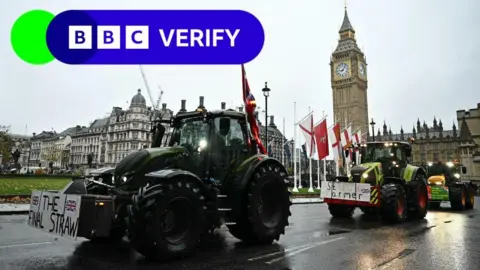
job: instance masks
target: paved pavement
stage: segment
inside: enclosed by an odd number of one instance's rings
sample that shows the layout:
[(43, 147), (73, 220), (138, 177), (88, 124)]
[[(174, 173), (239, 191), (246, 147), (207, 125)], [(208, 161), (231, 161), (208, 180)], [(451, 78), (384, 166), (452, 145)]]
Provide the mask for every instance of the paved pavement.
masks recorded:
[[(230, 235), (226, 229), (219, 230), (209, 241), (203, 243), (196, 255), (192, 258), (163, 264), (145, 261), (142, 257), (130, 249), (126, 242), (119, 246), (95, 245), (81, 238), (76, 241), (54, 237), (26, 226), (26, 216), (0, 216), (0, 269), (171, 269), (193, 269), (197, 270), (218, 269), (294, 269), (302, 270), (373, 269), (449, 269), (466, 270), (477, 269), (480, 264), (480, 236), (478, 232), (480, 228), (480, 210), (457, 212), (450, 211), (448, 202), (444, 209), (429, 212), (425, 220), (408, 222), (393, 226), (384, 225), (379, 221), (365, 218), (358, 210), (353, 219), (331, 219), (325, 204), (298, 204), (292, 206), (291, 225), (278, 243), (264, 247), (247, 247)], [(477, 197), (477, 206), (480, 201)]]

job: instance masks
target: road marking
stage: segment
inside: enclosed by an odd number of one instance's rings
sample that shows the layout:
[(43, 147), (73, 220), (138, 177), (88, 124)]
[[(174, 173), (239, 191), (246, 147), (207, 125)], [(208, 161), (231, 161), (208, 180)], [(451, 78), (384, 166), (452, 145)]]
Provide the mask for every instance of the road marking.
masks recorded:
[(263, 259), (278, 255), (280, 255), (286, 253), (303, 248), (307, 247), (312, 246), (319, 243), (314, 243), (312, 244), (307, 244), (294, 247), (290, 248), (284, 250), (266, 254), (261, 256), (255, 257), (248, 259), (248, 261), (254, 261)]
[(47, 244), (51, 244), (53, 242), (40, 242), (36, 243), (30, 243), (22, 244), (10, 245), (0, 246), (0, 248), (6, 248), (17, 247), (34, 246)]
[(278, 258), (270, 260), (271, 261), (269, 261), (265, 263), (269, 265), (282, 260), (284, 259), (298, 254), (316, 247), (329, 243), (334, 242), (345, 238), (343, 237), (338, 237), (340, 238), (336, 238), (329, 240), (328, 240), (314, 244), (311, 245), (297, 250), (284, 255)]

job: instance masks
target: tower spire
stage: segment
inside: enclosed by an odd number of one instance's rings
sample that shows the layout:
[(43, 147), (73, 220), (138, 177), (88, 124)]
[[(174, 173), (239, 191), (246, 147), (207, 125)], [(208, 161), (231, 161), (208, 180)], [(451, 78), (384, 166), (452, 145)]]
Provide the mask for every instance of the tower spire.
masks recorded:
[(348, 13), (347, 10), (346, 1), (345, 3), (345, 7), (344, 18), (341, 27), (339, 31), (339, 33), (341, 33), (345, 32), (350, 31), (354, 33), (356, 33), (355, 32), (351, 23), (349, 19)]

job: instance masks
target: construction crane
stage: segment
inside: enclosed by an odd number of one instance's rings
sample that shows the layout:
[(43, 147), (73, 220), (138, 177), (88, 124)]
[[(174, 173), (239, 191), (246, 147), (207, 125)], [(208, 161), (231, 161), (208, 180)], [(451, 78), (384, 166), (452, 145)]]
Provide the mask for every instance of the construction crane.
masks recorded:
[(139, 65), (140, 70), (145, 86), (147, 90), (147, 92), (149, 96), (153, 109), (155, 109), (155, 104), (150, 88), (144, 71), (142, 65)]
[(160, 91), (156, 104), (155, 108), (157, 109), (155, 110), (159, 110), (160, 106), (160, 105), (162, 98), (164, 92), (163, 91), (159, 85), (157, 85), (157, 86)]
[(150, 87), (148, 82), (143, 68), (142, 65), (139, 65), (140, 71), (146, 88), (149, 96), (154, 114), (155, 117), (159, 116), (162, 117), (159, 114), (159, 107), (163, 93), (163, 89), (162, 91), (159, 85), (158, 88), (160, 89), (160, 93), (156, 103), (154, 101)]

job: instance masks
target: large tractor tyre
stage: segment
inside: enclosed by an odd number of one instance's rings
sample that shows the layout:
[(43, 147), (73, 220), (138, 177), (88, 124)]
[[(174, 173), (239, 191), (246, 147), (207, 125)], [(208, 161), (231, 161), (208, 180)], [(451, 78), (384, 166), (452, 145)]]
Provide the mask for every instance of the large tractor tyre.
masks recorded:
[(380, 190), (381, 210), (381, 216), (384, 221), (388, 223), (398, 223), (403, 222), (406, 218), (407, 215), (406, 198), (404, 187), (398, 184), (393, 184), (389, 183), (382, 186)]
[(206, 215), (204, 207), (204, 198), (197, 183), (188, 179), (178, 179), (175, 182), (165, 183), (155, 185), (140, 189), (138, 195), (134, 196), (133, 202), (129, 209), (128, 231), (131, 244), (137, 252), (152, 260), (167, 260), (189, 256), (195, 252), (205, 228), (206, 220)]
[(475, 189), (471, 186), (469, 186), (468, 191), (468, 195), (466, 203), (466, 209), (472, 209), (474, 208), (475, 200)]
[(428, 203), (428, 208), (434, 210), (440, 209), (441, 205), (441, 202), (438, 202), (432, 201)]
[(369, 216), (369, 217), (378, 215), (378, 209), (373, 207), (360, 207), (361, 210), (364, 215)]
[(425, 176), (421, 174), (418, 174), (411, 184), (411, 192), (408, 194), (410, 198), (407, 198), (408, 204), (408, 210), (407, 214), (408, 218), (415, 219), (424, 219), (427, 213), (428, 203), (428, 192), (427, 187), (425, 183)]
[(335, 218), (351, 218), (353, 214), (355, 208), (347, 205), (331, 204), (329, 204), (328, 207), (330, 214)]
[(124, 228), (115, 226), (116, 227), (112, 227), (110, 231), (110, 235), (107, 237), (94, 237), (96, 236), (88, 237), (84, 237), (89, 240), (93, 243), (105, 244), (116, 243), (121, 242), (123, 238), (126, 234)]
[(280, 164), (266, 164), (256, 169), (249, 184), (245, 190), (244, 205), (239, 218), (235, 221), (236, 225), (228, 225), (231, 234), (235, 237), (249, 244), (259, 244), (257, 245), (271, 244), (274, 240), (278, 241), (281, 235), (285, 233), (285, 229), (289, 224), (288, 219), (291, 214), (290, 209), (291, 204), (290, 197), (291, 194), (285, 181), (285, 175), (282, 171)]
[(455, 210), (461, 211), (466, 209), (468, 193), (465, 187), (463, 185), (461, 186), (454, 186), (450, 187), (450, 194), (449, 194), (451, 206), (452, 209)]

